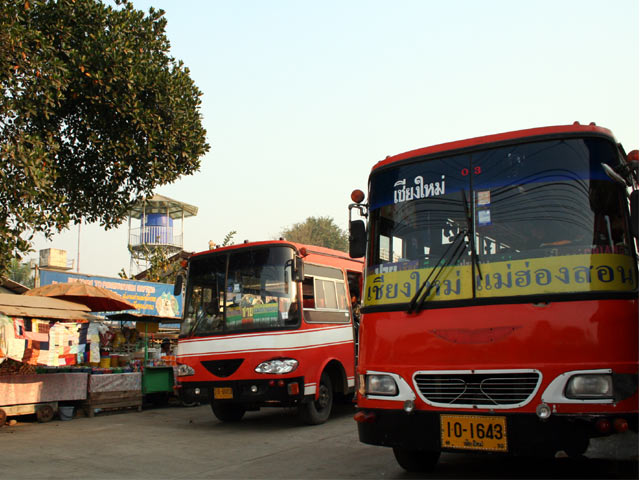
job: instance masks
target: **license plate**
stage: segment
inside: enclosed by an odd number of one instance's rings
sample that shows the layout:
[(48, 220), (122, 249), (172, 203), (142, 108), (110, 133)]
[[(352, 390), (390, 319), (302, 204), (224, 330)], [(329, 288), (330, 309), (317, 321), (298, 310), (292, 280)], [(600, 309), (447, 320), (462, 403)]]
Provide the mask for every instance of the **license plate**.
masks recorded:
[(506, 417), (502, 416), (482, 416), (460, 415), (441, 415), (441, 446), (445, 448), (473, 450), (507, 452), (507, 438)]
[(215, 388), (214, 389), (214, 398), (217, 399), (233, 399), (233, 391), (231, 387), (217, 387)]

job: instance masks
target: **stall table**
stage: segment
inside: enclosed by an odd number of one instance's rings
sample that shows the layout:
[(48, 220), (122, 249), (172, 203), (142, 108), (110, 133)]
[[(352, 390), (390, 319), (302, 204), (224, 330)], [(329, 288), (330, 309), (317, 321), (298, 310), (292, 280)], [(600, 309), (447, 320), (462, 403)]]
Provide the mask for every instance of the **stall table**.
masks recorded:
[(86, 400), (87, 396), (87, 389), (89, 373), (77, 373), (56, 373), (0, 376), (0, 425), (4, 424), (6, 416), (29, 414), (35, 413), (39, 421), (44, 422), (52, 419), (60, 401)]
[(134, 372), (130, 373), (106, 374), (92, 374), (89, 380), (88, 393), (87, 400), (81, 405), (87, 416), (94, 417), (96, 409), (137, 408), (138, 412), (142, 410), (142, 384), (141, 380), (142, 376), (140, 372)]

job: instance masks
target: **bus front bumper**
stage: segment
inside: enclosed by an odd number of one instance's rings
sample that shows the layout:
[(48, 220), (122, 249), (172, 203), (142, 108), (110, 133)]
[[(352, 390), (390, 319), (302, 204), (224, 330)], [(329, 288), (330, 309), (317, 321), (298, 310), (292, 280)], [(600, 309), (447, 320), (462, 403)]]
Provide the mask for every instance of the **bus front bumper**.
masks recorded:
[(302, 400), (304, 391), (304, 377), (295, 377), (297, 378), (222, 381), (206, 382), (181, 382), (182, 389), (192, 389), (196, 388), (206, 392), (211, 401), (235, 403), (240, 403), (250, 406), (294, 406)]
[[(354, 418), (358, 421), (359, 440), (367, 444), (411, 450), (442, 451), (470, 451), (499, 453), (516, 455), (553, 454), (560, 450), (579, 454), (587, 448), (590, 438), (617, 433), (613, 427), (608, 432), (598, 431), (598, 420), (608, 420), (612, 426), (617, 418), (626, 420), (629, 430), (638, 430), (638, 413), (609, 416), (553, 415), (547, 420), (540, 420), (535, 414), (513, 413), (478, 414), (471, 412), (435, 412), (415, 411), (408, 413), (397, 410), (369, 409), (359, 409)], [(441, 419), (447, 415), (467, 417), (472, 417), (479, 421), (502, 417), (505, 425), (503, 448), (480, 448), (474, 441), (460, 442), (454, 447), (445, 445), (445, 424)]]

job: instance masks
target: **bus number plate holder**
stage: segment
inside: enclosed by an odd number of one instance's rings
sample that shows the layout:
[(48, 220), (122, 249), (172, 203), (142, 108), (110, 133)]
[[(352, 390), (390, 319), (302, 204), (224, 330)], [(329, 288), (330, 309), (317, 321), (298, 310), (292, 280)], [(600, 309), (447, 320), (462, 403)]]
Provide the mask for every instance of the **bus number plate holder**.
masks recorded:
[(217, 399), (233, 399), (233, 391), (231, 387), (215, 387), (214, 390), (214, 398)]
[(445, 415), (440, 415), (441, 443), (442, 448), (469, 450), (504, 452), (508, 452), (507, 439), (507, 432), (506, 417), (502, 416)]

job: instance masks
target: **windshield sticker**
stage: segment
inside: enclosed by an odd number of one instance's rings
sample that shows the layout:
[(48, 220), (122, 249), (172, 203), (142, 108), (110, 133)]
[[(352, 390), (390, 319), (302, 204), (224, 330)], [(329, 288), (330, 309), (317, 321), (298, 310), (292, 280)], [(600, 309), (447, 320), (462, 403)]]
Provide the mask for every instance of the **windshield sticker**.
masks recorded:
[(488, 190), (486, 191), (478, 191), (477, 194), (477, 205), (480, 206), (489, 206), (491, 202), (490, 201), (490, 191)]
[(445, 194), (445, 175), (442, 175), (439, 182), (424, 183), (424, 178), (421, 176), (416, 176), (414, 179), (415, 186), (411, 185), (407, 186), (407, 182), (405, 178), (394, 183), (394, 202), (395, 204), (413, 200), (443, 195)]
[(488, 209), (482, 209), (478, 211), (478, 222), (477, 220), (478, 225), (483, 226), (491, 225), (491, 217), (490, 210)]
[[(585, 254), (485, 263), (481, 264), (482, 277), (476, 276), (476, 296), (482, 298), (559, 293), (568, 293), (594, 291), (634, 291), (638, 286), (633, 259), (625, 255), (606, 254), (594, 255)], [(400, 270), (384, 273), (367, 275), (364, 296), (364, 306), (370, 306), (409, 302), (432, 272), (433, 268), (424, 268), (415, 270)], [(444, 267), (426, 302), (466, 299), (472, 298), (471, 265)]]

